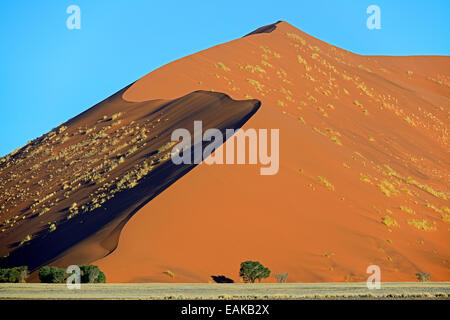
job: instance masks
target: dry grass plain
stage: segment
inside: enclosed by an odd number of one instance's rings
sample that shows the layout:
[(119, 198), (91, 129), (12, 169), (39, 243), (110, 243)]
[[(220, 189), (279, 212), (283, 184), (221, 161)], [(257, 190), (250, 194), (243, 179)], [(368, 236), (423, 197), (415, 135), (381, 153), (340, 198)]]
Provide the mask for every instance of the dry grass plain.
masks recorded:
[(122, 300), (187, 299), (278, 299), (439, 299), (450, 300), (450, 282), (428, 282), (424, 283), (412, 282), (382, 283), (380, 290), (368, 290), (365, 283), (311, 283), (265, 284), (183, 284), (153, 283), (127, 284), (82, 284), (80, 290), (68, 290), (65, 284), (42, 284), (38, 283), (14, 284), (0, 284), (0, 299), (53, 299), (57, 300), (74, 299), (105, 300), (115, 299)]

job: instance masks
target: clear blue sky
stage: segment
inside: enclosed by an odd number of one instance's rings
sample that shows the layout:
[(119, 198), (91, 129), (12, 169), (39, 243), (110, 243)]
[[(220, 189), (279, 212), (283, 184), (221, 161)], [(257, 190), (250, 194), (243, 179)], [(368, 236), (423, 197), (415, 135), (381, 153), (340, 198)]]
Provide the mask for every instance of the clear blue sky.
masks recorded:
[[(156, 68), (181, 57), (242, 36), (259, 27), (282, 19), (315, 37), (342, 48), (361, 54), (406, 55), (450, 55), (450, 0), (407, 1), (403, 0), (320, 0), (266, 1), (226, 0), (185, 1), (81, 0), (28, 0), (0, 0), (0, 157), (55, 127)], [(66, 29), (66, 7), (76, 3), (81, 9), (81, 30)], [(381, 8), (381, 30), (369, 30), (366, 26), (366, 8), (373, 3)]]

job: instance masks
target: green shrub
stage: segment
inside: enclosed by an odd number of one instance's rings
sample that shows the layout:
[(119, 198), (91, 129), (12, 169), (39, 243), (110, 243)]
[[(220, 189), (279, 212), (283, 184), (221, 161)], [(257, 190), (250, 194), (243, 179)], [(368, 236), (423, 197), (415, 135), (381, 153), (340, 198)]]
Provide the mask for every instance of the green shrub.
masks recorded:
[(246, 283), (251, 282), (249, 283), (254, 283), (256, 279), (260, 282), (263, 278), (267, 278), (270, 274), (270, 270), (262, 265), (260, 262), (256, 261), (246, 261), (241, 263), (240, 268), (240, 275)]
[(29, 274), (28, 273), (28, 267), (26, 266), (22, 266), (20, 267), (8, 268), (4, 269), (0, 269), (0, 283), (24, 283)]
[(80, 265), (81, 275), (81, 283), (105, 283), (106, 281), (106, 277), (104, 273), (97, 267), (99, 266), (91, 265), (82, 265), (81, 267)]
[(66, 270), (64, 269), (52, 266), (45, 266), (40, 269), (39, 274), (39, 278), (42, 283), (64, 283), (67, 277)]
[[(69, 276), (70, 275), (66, 273), (66, 269), (56, 267), (52, 266), (45, 266), (40, 269), (39, 274), (39, 278), (42, 283), (64, 283)], [(93, 265), (81, 265), (80, 268), (80, 283), (106, 283), (106, 276), (97, 266)]]
[(430, 273), (426, 272), (422, 272), (424, 271), (417, 273), (416, 274), (416, 275), (419, 281), (424, 281), (422, 282), (430, 281), (431, 277)]

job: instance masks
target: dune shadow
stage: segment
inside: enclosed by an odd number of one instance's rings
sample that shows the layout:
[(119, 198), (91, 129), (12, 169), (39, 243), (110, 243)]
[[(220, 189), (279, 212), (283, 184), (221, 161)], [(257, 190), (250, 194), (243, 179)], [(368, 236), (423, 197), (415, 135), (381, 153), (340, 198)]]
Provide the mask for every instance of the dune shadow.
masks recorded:
[(234, 280), (231, 279), (223, 275), (217, 275), (219, 276), (211, 275), (211, 278), (217, 283), (234, 283)]

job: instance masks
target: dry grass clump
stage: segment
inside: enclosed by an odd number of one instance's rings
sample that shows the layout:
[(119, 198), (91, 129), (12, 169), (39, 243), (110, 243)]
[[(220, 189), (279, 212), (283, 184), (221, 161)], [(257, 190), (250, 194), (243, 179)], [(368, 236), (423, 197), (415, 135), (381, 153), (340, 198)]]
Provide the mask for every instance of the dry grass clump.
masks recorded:
[(397, 190), (393, 184), (386, 180), (383, 180), (378, 186), (383, 193), (387, 196), (389, 197), (393, 195), (398, 195), (400, 191)]
[(306, 70), (306, 71), (310, 71), (312, 68), (312, 67), (308, 65), (307, 61), (300, 55), (297, 55), (297, 61), (301, 64), (303, 64)]
[(19, 247), (26, 243), (27, 242), (28, 242), (32, 239), (31, 235), (28, 235), (20, 242)]
[(248, 81), (251, 85), (255, 86), (255, 89), (260, 92), (264, 91), (263, 90), (264, 85), (262, 85), (259, 81), (252, 79), (247, 79), (247, 83)]
[(363, 108), (363, 104), (358, 101), (359, 100), (354, 100), (354, 102), (353, 103), (357, 106), (361, 108)]
[(337, 136), (332, 136), (331, 139), (333, 142), (341, 146), (343, 145), (342, 143)]
[(432, 231), (436, 230), (436, 227), (424, 219), (422, 220), (411, 219), (407, 221), (408, 223), (409, 224), (420, 230), (428, 231)]
[(251, 72), (252, 73), (258, 72), (261, 73), (266, 73), (266, 71), (258, 65), (254, 66), (250, 65), (246, 65), (245, 68), (247, 70)]
[(398, 225), (397, 221), (388, 215), (387, 214), (384, 218), (383, 216), (382, 223), (388, 227), (398, 227)]
[(407, 123), (414, 127), (416, 126), (415, 122), (408, 116), (407, 115), (404, 119)]
[(172, 278), (172, 279), (176, 277), (175, 276), (173, 272), (169, 270), (167, 270), (162, 273), (165, 274)]
[(410, 214), (415, 214), (415, 211), (412, 209), (406, 206), (400, 206), (400, 208), (401, 210)]
[(286, 32), (288, 33), (286, 33), (287, 37), (288, 37), (295, 40), (299, 41), (302, 45), (306, 45), (306, 41), (300, 36), (298, 34)]
[(333, 191), (336, 189), (334, 187), (326, 178), (319, 176), (317, 179), (329, 189)]
[(71, 219), (71, 218), (79, 213), (79, 208), (78, 210), (77, 203), (75, 202), (69, 207), (69, 211), (70, 213), (67, 217), (68, 220)]
[(367, 183), (371, 183), (371, 181), (369, 177), (361, 173), (360, 174), (360, 180)]
[(216, 67), (221, 69), (225, 71), (230, 71), (230, 67), (229, 69), (226, 65), (225, 67), (225, 64), (221, 62), (218, 62), (214, 65), (216, 65)]
[(117, 112), (119, 113), (116, 113), (111, 116), (111, 120), (113, 120), (113, 121), (117, 119), (124, 113), (120, 112)]
[(56, 230), (56, 226), (55, 223), (49, 223), (49, 232), (52, 232)]
[(268, 62), (264, 60), (261, 60), (261, 64), (266, 67), (273, 68), (273, 65)]
[(431, 187), (427, 185), (422, 184), (418, 182), (411, 177), (408, 177), (406, 180), (407, 183), (410, 184), (414, 185), (419, 188), (426, 192), (427, 192), (436, 197), (440, 198), (444, 200), (447, 200), (447, 196), (444, 192), (440, 192), (435, 190)]
[(444, 213), (440, 215), (442, 216), (441, 217), (444, 222), (450, 223), (450, 215)]

